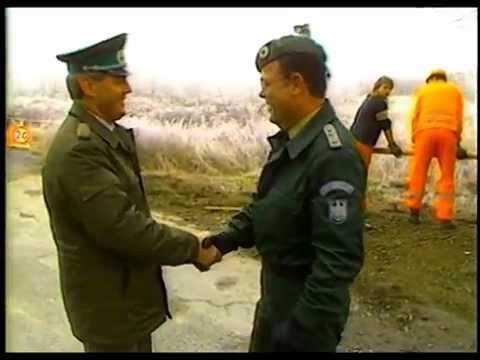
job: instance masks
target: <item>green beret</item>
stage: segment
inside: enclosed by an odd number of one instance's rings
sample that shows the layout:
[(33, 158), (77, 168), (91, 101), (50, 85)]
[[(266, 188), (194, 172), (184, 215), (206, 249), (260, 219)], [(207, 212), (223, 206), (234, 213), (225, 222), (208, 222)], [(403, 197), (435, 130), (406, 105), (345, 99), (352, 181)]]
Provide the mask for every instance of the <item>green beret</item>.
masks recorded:
[(262, 46), (256, 55), (255, 64), (258, 71), (260, 72), (265, 65), (275, 60), (282, 55), (289, 53), (305, 53), (317, 55), (324, 64), (327, 60), (327, 56), (322, 46), (317, 43), (312, 39), (305, 36), (289, 35), (271, 41)]
[(123, 51), (127, 38), (127, 34), (123, 33), (85, 48), (56, 56), (57, 59), (67, 64), (69, 74), (73, 74), (93, 72), (105, 72), (117, 76), (128, 76), (129, 72), (127, 71)]

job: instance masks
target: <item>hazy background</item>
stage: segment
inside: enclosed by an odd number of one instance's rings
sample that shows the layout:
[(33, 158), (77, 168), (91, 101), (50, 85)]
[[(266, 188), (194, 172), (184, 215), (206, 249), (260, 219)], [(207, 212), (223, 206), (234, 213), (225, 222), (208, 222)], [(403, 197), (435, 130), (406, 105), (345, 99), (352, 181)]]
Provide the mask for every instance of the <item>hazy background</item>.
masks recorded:
[(10, 8), (6, 10), (7, 24), (7, 69), (9, 90), (35, 87), (42, 83), (64, 82), (67, 66), (54, 58), (56, 54), (75, 50), (126, 31), (130, 35), (125, 51), (126, 59), (133, 74), (132, 83), (139, 86), (156, 82), (175, 86), (198, 85), (223, 91), (258, 88), (258, 78), (254, 65), (254, 57), (261, 45), (273, 38), (292, 33), (294, 24), (310, 23), (313, 37), (325, 47), (329, 57), (328, 63), (333, 76), (331, 84), (331, 91), (350, 86), (360, 80), (371, 80), (385, 73), (395, 78), (425, 77), (432, 68), (441, 67), (450, 72), (470, 72), (476, 77), (478, 45), (477, 12), (475, 8), (186, 8)]
[[(414, 89), (423, 83), (431, 70), (440, 67), (447, 71), (449, 78), (463, 88), (466, 100), (462, 145), (470, 152), (477, 152), (477, 10), (473, 8), (340, 8), (245, 8), (229, 9), (124, 8), (9, 8), (7, 12), (7, 76), (8, 82), (7, 105), (8, 117), (30, 122), (34, 136), (31, 152), (43, 157), (56, 130), (71, 105), (65, 86), (66, 65), (56, 60), (55, 55), (76, 50), (124, 32), (129, 34), (124, 56), (133, 75), (129, 79), (133, 89), (127, 100), (127, 115), (120, 122), (135, 129), (143, 170), (168, 173), (207, 174), (222, 176), (228, 174), (243, 175), (258, 172), (265, 161), (269, 148), (266, 138), (278, 129), (269, 122), (258, 95), (259, 77), (254, 65), (255, 52), (267, 41), (293, 32), (293, 25), (310, 23), (313, 37), (325, 47), (332, 76), (327, 93), (340, 120), (349, 127), (359, 106), (377, 78), (382, 75), (389, 75), (395, 80), (395, 89), (388, 102), (396, 141), (405, 149), (410, 148), (409, 110)], [(373, 159), (369, 177), (370, 187), (375, 183), (390, 190), (407, 176), (409, 157), (377, 156)], [(476, 194), (477, 172), (476, 161), (459, 161), (456, 171), (458, 205), (476, 210)], [(437, 168), (432, 166), (427, 201), (433, 196)], [(383, 135), (377, 145), (386, 146)], [(8, 160), (7, 169), (18, 162)]]

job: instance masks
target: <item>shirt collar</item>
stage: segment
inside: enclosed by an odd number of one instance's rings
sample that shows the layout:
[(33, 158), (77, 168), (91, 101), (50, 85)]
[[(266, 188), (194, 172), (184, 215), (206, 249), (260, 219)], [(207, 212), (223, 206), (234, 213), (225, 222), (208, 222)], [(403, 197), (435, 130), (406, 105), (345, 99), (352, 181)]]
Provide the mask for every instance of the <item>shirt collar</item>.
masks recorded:
[(286, 131), (282, 130), (267, 138), (273, 152), (277, 154), (271, 158), (270, 158), (268, 162), (274, 161), (278, 158), (280, 153), (283, 152), (283, 148), (286, 148), (289, 156), (291, 160), (295, 159), (320, 133), (325, 125), (335, 119), (336, 115), (334, 110), (328, 99), (325, 99), (323, 105), (312, 114), (311, 117), (304, 126), (308, 129), (297, 134), (297, 136), (293, 139), (288, 139), (288, 135)]
[(331, 121), (337, 117), (334, 110), (328, 99), (325, 100), (321, 108), (314, 113), (311, 118), (305, 126), (305, 129), (294, 138), (289, 141), (286, 146), (290, 157), (290, 159), (295, 159), (322, 131), (324, 126)]
[(91, 112), (87, 110), (88, 113), (96, 119), (110, 131), (114, 131), (115, 127), (115, 125), (106, 121), (102, 119), (92, 112)]
[(290, 129), (288, 131), (289, 138), (292, 139), (296, 137), (300, 132), (311, 120), (317, 112), (318, 112), (322, 105), (318, 107), (313, 111), (307, 115), (294, 126)]

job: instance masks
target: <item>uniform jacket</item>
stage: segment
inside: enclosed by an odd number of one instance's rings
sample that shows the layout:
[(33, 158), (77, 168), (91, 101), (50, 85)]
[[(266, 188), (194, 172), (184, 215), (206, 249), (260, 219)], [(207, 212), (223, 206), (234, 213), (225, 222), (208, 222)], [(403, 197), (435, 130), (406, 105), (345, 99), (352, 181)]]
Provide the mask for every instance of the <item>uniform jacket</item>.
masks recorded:
[(263, 259), (275, 264), (292, 267), (310, 267), (311, 271), (305, 281), (302, 294), (291, 312), (291, 316), (314, 334), (324, 321), (345, 322), (348, 315), (349, 301), (349, 287), (362, 267), (364, 255), (363, 248), (363, 213), (361, 205), (366, 185), (366, 172), (361, 158), (355, 149), (352, 136), (337, 118), (330, 104), (327, 100), (323, 107), (296, 137), (283, 144), (281, 138), (285, 135), (282, 131), (269, 139), (272, 148), (259, 180), (256, 198), (230, 221), (226, 230), (232, 242), (241, 247), (256, 246)]
[(132, 131), (117, 125), (112, 133), (78, 104), (74, 103), (68, 115), (58, 131), (48, 152), (42, 175), (44, 198), (50, 219), (51, 228), (58, 254), (61, 290), (66, 311), (73, 333), (79, 340), (100, 343), (135, 342), (157, 328), (169, 315), (165, 287), (161, 274), (161, 265), (176, 265), (191, 262), (198, 252), (198, 240), (191, 234), (157, 223), (151, 218), (141, 177)]

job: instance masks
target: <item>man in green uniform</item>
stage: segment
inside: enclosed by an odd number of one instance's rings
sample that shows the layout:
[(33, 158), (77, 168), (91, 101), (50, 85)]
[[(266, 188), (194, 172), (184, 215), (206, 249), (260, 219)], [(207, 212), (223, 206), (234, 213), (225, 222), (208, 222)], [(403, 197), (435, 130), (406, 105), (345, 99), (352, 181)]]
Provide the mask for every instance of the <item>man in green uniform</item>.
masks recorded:
[(192, 263), (202, 270), (206, 270), (213, 263), (220, 260), (221, 255), (215, 247), (205, 248), (199, 246), (199, 239), (190, 233), (155, 222), (151, 217), (145, 194), (132, 130), (114, 123), (125, 115), (124, 100), (131, 90), (126, 78), (128, 74), (123, 56), (126, 34), (122, 34), (81, 50), (57, 56), (59, 60), (67, 63), (69, 74), (67, 78), (68, 89), (73, 101), (73, 105), (51, 144), (42, 173), (44, 199), (47, 207), (52, 232), (58, 253), (61, 290), (68, 319), (74, 336), (82, 342), (86, 352), (151, 352), (151, 333), (170, 317), (161, 265), (179, 265)]
[(366, 172), (361, 158), (355, 148), (351, 134), (339, 121), (329, 101), (325, 97), (327, 77), (326, 55), (321, 46), (305, 36), (287, 36), (267, 42), (256, 55), (256, 66), (261, 75), (261, 96), (270, 108), (271, 120), (282, 129), (269, 139), (272, 149), (260, 177), (254, 200), (231, 219), (224, 231), (206, 238), (202, 243), (205, 247), (213, 244), (224, 254), (242, 247), (256, 246), (262, 258), (261, 277), (261, 295), (256, 308), (250, 351), (335, 351), (348, 317), (350, 300), (349, 288), (363, 265), (363, 216), (361, 204), (366, 185)]

